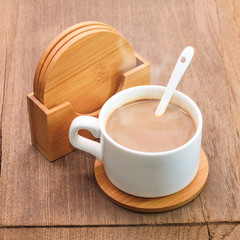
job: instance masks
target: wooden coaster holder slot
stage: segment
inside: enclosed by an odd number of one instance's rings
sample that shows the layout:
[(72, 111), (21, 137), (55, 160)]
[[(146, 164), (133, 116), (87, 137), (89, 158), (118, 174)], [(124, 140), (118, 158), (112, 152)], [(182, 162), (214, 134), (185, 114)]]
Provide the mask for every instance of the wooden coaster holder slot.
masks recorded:
[[(67, 101), (53, 108), (49, 109), (38, 100), (32, 91), (27, 97), (29, 116), (31, 134), (31, 138), (32, 144), (36, 146), (51, 162), (69, 153), (75, 149), (70, 143), (68, 139), (68, 133), (70, 125), (73, 119), (81, 114), (76, 113), (73, 108), (71, 103)], [(142, 85), (146, 85), (150, 84), (150, 63), (148, 62), (136, 53), (135, 53), (137, 64), (135, 68), (128, 71), (124, 73), (121, 80), (121, 84), (118, 91), (132, 87)], [(84, 130), (85, 131), (79, 131), (81, 135), (92, 139), (94, 138), (90, 133)], [(100, 111), (100, 110), (87, 114), (83, 114), (90, 116), (97, 117)]]

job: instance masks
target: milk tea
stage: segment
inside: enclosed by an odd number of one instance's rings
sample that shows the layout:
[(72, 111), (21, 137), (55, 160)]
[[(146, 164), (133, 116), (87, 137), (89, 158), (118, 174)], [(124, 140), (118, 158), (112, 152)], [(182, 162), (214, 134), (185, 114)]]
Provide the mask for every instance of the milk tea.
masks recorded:
[(154, 114), (159, 103), (159, 99), (145, 99), (131, 102), (119, 108), (112, 113), (109, 118), (106, 125), (106, 131), (113, 140), (122, 145), (130, 149), (145, 152), (159, 152), (168, 151), (179, 147), (187, 142), (192, 138), (196, 131), (195, 123), (190, 115), (176, 104), (171, 103), (169, 104), (165, 113), (162, 117), (156, 118)]

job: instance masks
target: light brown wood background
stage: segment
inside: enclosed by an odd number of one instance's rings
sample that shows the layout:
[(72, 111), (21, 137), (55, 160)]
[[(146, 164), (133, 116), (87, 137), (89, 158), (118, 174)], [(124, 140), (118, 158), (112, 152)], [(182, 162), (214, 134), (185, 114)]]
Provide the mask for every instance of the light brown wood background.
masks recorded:
[[(239, 223), (240, 219), (240, 132), (240, 0), (162, 1), (127, 0), (121, 1), (95, 1), (21, 0), (0, 0), (0, 112), (1, 156), (0, 197), (0, 239), (42, 239), (74, 239), (82, 237), (82, 239), (206, 239), (237, 239), (240, 235)], [(26, 95), (32, 91), (33, 79), (38, 60), (48, 43), (60, 32), (71, 25), (86, 20), (93, 20), (105, 22), (120, 31), (130, 42), (135, 50), (152, 64), (152, 84), (166, 85), (180, 52), (185, 46), (192, 45), (195, 49), (195, 56), (178, 89), (190, 96), (199, 106), (204, 117), (203, 140), (203, 148), (208, 156), (210, 168), (209, 178), (205, 189), (194, 201), (179, 209), (159, 214), (141, 214), (126, 210), (111, 203), (99, 189), (95, 181), (93, 171), (94, 158), (89, 154), (78, 151), (71, 153), (55, 162), (51, 163), (31, 145), (27, 109)]]

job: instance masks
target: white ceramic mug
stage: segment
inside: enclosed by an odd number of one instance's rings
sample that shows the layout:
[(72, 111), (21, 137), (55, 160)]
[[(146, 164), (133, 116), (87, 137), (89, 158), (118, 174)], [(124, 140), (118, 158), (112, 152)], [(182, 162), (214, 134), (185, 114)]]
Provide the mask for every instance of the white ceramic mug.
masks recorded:
[[(69, 140), (74, 147), (87, 152), (93, 155), (100, 160), (104, 162), (104, 168), (107, 176), (114, 186), (125, 192), (132, 195), (149, 198), (165, 196), (177, 192), (187, 186), (194, 178), (198, 170), (201, 145), (202, 127), (202, 116), (198, 107), (189, 97), (178, 91), (174, 92), (171, 102), (175, 103), (188, 112), (192, 117), (196, 126), (196, 133), (187, 143), (175, 149), (169, 151), (154, 153), (136, 151), (127, 148), (114, 141), (106, 132), (106, 123), (112, 112), (126, 103), (136, 100), (152, 98), (161, 98), (166, 87), (151, 85), (140, 86), (127, 89), (120, 92), (111, 97), (103, 106), (99, 115), (99, 119), (87, 116), (80, 116), (75, 118), (72, 123), (69, 132)], [(79, 136), (78, 130), (87, 128), (96, 138), (100, 138), (100, 143)]]

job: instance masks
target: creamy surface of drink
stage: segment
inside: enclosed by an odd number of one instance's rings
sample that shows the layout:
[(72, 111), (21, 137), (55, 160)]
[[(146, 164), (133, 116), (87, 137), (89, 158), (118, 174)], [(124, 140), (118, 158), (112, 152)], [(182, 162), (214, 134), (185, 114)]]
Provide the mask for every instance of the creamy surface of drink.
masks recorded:
[(184, 144), (192, 138), (196, 131), (195, 124), (191, 116), (177, 105), (172, 103), (169, 104), (165, 113), (162, 117), (158, 118), (155, 117), (155, 112), (160, 100), (155, 99), (147, 99), (145, 100), (140, 100), (128, 103), (113, 112), (108, 119), (106, 126), (106, 130), (110, 137), (121, 145), (133, 150), (144, 152), (159, 152), (168, 151), (179, 147)]

